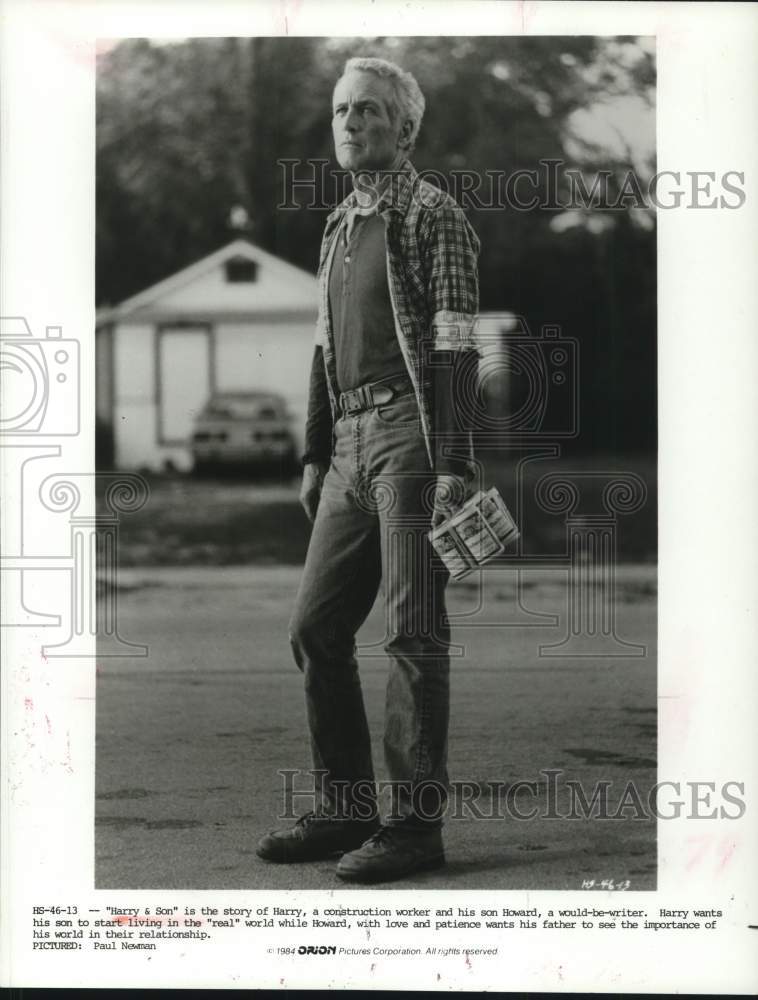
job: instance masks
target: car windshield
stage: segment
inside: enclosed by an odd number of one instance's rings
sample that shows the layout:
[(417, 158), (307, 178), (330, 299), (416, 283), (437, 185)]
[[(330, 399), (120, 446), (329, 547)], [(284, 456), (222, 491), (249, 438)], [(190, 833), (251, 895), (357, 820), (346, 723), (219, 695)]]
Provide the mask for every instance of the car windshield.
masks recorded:
[(224, 417), (234, 419), (249, 419), (270, 420), (281, 419), (284, 415), (282, 406), (271, 400), (249, 399), (240, 398), (238, 399), (220, 399), (212, 401), (206, 409), (206, 415), (216, 417)]

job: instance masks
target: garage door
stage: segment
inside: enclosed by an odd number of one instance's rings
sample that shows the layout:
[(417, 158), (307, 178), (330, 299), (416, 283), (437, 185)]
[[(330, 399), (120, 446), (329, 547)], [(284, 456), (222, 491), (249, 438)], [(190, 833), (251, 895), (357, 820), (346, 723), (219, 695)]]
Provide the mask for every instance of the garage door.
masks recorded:
[(182, 444), (188, 441), (196, 415), (206, 402), (211, 392), (211, 337), (208, 327), (186, 327), (172, 328), (164, 327), (159, 332), (158, 350), (159, 406), (159, 437), (162, 444)]

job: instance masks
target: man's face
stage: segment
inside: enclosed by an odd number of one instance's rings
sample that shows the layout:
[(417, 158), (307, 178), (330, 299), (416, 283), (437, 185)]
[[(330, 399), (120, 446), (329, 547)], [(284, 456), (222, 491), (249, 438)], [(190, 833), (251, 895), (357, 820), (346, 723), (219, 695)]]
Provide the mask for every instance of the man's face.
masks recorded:
[(393, 92), (390, 81), (371, 72), (353, 70), (339, 80), (334, 91), (332, 124), (336, 157), (341, 167), (352, 172), (365, 171), (375, 171), (392, 168), (398, 155), (398, 141), (403, 131), (403, 123), (399, 120), (394, 122), (390, 114)]

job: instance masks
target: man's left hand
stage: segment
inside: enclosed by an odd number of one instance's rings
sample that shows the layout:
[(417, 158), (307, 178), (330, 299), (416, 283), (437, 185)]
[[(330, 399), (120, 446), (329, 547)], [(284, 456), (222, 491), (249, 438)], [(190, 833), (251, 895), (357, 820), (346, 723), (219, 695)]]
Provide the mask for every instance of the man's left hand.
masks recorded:
[(464, 477), (452, 474), (438, 474), (436, 479), (435, 500), (431, 527), (436, 528), (464, 503), (466, 495), (466, 485)]

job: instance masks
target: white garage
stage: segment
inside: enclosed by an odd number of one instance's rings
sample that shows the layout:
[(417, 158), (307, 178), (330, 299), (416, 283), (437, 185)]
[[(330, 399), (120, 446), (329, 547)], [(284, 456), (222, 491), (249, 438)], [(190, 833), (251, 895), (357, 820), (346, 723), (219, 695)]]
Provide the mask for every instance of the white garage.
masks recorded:
[(111, 308), (98, 312), (96, 337), (97, 413), (101, 423), (112, 430), (115, 467), (188, 470), (192, 464), (188, 444), (195, 416), (213, 392), (263, 390), (282, 394), (293, 417), (293, 430), (300, 450), (302, 446), (317, 304), (316, 277), (239, 238), (204, 259)]

